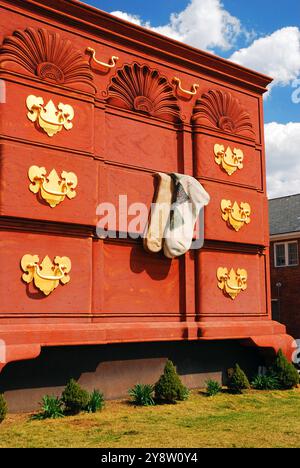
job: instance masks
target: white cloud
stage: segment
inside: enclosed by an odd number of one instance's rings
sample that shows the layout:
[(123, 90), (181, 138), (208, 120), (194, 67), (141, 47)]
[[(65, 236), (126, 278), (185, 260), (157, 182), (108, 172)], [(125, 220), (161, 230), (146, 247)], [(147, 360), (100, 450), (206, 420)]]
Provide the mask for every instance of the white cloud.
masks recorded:
[(270, 35), (255, 40), (248, 48), (244, 48), (234, 52), (230, 59), (239, 64), (258, 71), (274, 78), (274, 81), (271, 86), (281, 85), (284, 86), (291, 84), (292, 81), (300, 75), (300, 30), (296, 27), (286, 27), (276, 31)]
[[(242, 26), (239, 19), (230, 14), (224, 7), (221, 0), (191, 0), (183, 11), (171, 14), (169, 22), (164, 25), (153, 27), (150, 22), (144, 22), (139, 16), (116, 10), (112, 14), (126, 20), (155, 31), (159, 33), (188, 44), (212, 52), (217, 48), (228, 50), (234, 46), (238, 37), (242, 36), (247, 43), (256, 37), (253, 31), (247, 31)], [(271, 76), (274, 80), (270, 87), (290, 85), (300, 74), (300, 28), (290, 26), (278, 30), (267, 36), (254, 40), (250, 46), (238, 50), (231, 55), (230, 60), (243, 66)]]
[(267, 176), (268, 194), (270, 198), (300, 193), (300, 122), (291, 122), (287, 124), (281, 124), (273, 122), (265, 125), (266, 154), (267, 158)]
[(129, 22), (131, 22), (137, 25), (145, 27), (150, 27), (150, 23), (144, 22), (141, 19), (138, 15), (134, 15), (121, 11), (112, 11), (111, 14)]
[(137, 16), (119, 11), (112, 12), (112, 14), (121, 18), (151, 29), (159, 33), (201, 49), (211, 50), (217, 47), (226, 50), (231, 49), (240, 33), (248, 34), (241, 26), (239, 19), (231, 15), (224, 7), (220, 0), (191, 0), (185, 9), (179, 13), (172, 13), (168, 24), (156, 27), (152, 27), (149, 22), (144, 22)]

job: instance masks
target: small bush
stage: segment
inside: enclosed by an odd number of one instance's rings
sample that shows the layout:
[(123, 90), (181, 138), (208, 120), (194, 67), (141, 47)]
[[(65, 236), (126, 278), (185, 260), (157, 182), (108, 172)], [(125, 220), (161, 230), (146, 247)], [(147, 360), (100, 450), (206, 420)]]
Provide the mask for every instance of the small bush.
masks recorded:
[(65, 406), (66, 413), (74, 415), (79, 413), (81, 411), (85, 410), (90, 400), (90, 396), (88, 392), (81, 387), (74, 379), (70, 379), (65, 388), (62, 394), (62, 401), (64, 402)]
[(155, 405), (155, 402), (153, 396), (154, 388), (152, 385), (144, 384), (136, 384), (134, 387), (129, 390), (129, 394), (131, 398), (133, 403), (138, 406), (151, 406)]
[(221, 392), (222, 390), (222, 386), (216, 381), (209, 379), (206, 383), (206, 392), (208, 396), (214, 396)]
[(279, 382), (277, 377), (276, 376), (276, 375), (271, 374), (267, 374), (265, 375), (257, 375), (253, 380), (251, 384), (254, 389), (259, 390), (275, 390), (280, 388)]
[(189, 395), (189, 391), (182, 383), (180, 378), (177, 373), (176, 369), (172, 362), (168, 360), (165, 366), (164, 371), (157, 383), (155, 385), (155, 399), (162, 403), (176, 403), (176, 401), (182, 401), (187, 399)]
[(290, 363), (284, 355), (281, 349), (279, 349), (274, 365), (272, 366), (272, 370), (274, 374), (277, 378), (279, 382), (280, 387), (283, 389), (290, 389), (297, 386), (299, 383), (299, 375), (296, 369), (292, 363)]
[(7, 405), (6, 401), (4, 397), (4, 395), (0, 394), (0, 423), (5, 419), (7, 412)]
[(63, 403), (61, 399), (53, 396), (45, 395), (42, 399), (41, 407), (41, 411), (38, 413), (32, 416), (32, 419), (36, 419), (41, 420), (49, 418), (54, 419), (64, 417), (63, 408), (62, 410)]
[(89, 396), (89, 401), (85, 409), (86, 409), (87, 412), (95, 413), (102, 410), (104, 406), (105, 402), (104, 401), (104, 394), (95, 389)]
[(229, 390), (233, 393), (242, 393), (242, 390), (249, 389), (250, 389), (250, 384), (246, 375), (242, 369), (240, 368), (238, 364), (236, 364), (234, 368), (228, 370), (228, 386)]
[(185, 386), (183, 384), (183, 386), (180, 392), (180, 396), (179, 401), (185, 401), (189, 398), (190, 394), (190, 390)]

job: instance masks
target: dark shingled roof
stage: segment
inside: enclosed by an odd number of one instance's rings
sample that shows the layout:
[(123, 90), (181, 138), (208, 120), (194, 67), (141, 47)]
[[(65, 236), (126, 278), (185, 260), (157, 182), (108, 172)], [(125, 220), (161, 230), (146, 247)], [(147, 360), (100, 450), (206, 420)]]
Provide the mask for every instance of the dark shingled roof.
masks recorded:
[(270, 235), (275, 235), (280, 234), (291, 233), (299, 231), (300, 233), (300, 194), (295, 194), (297, 195), (288, 196), (269, 200), (269, 211), (270, 231)]

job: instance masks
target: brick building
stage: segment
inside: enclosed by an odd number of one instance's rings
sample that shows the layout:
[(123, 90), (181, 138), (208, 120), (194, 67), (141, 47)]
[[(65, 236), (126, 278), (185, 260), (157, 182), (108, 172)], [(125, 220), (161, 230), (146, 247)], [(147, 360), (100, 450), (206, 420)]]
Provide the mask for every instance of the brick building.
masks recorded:
[(300, 338), (300, 251), (299, 247), (300, 241), (300, 194), (284, 197), (269, 200), (270, 231), (271, 251), (270, 249), (271, 269), (272, 303), (272, 311), (273, 319), (284, 323), (287, 327), (287, 332), (297, 339)]

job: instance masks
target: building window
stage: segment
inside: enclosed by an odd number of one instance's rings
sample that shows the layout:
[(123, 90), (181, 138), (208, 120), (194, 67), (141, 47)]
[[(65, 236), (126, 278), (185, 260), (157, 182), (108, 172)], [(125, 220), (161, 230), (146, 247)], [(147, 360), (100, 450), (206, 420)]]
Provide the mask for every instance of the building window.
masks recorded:
[(275, 261), (275, 267), (297, 266), (299, 264), (298, 253), (298, 241), (290, 241), (292, 242), (277, 243), (274, 245)]

